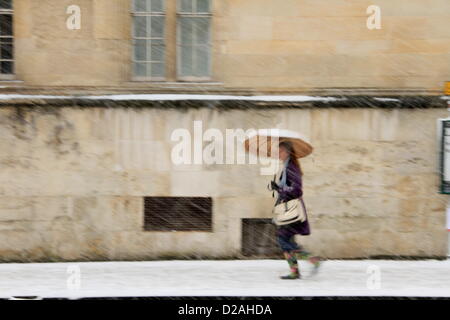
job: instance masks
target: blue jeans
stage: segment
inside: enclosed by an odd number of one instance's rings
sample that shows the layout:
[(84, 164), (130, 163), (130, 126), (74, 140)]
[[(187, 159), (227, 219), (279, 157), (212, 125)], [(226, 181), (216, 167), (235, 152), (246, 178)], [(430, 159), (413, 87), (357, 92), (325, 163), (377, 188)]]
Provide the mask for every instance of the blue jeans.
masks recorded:
[(300, 246), (295, 242), (295, 237), (292, 235), (280, 233), (277, 236), (277, 241), (283, 251), (289, 251), (296, 250), (300, 250)]

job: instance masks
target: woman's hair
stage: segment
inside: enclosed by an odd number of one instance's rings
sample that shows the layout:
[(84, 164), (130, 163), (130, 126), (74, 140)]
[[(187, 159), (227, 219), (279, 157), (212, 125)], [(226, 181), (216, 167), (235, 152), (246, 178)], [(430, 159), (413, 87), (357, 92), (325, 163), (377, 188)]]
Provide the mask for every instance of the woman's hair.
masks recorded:
[(287, 151), (289, 155), (291, 160), (294, 164), (295, 166), (299, 168), (300, 174), (302, 177), (303, 175), (303, 173), (301, 168), (300, 163), (298, 159), (299, 157), (296, 153), (294, 148), (293, 147), (292, 142), (288, 141), (282, 141), (279, 143), (279, 147), (284, 147)]

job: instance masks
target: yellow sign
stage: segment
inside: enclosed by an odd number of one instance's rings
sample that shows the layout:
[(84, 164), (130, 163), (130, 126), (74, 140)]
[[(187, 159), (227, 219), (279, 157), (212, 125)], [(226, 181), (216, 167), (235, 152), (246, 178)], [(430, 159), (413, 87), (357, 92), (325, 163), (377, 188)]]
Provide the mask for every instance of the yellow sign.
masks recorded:
[(445, 85), (445, 95), (450, 95), (450, 82), (446, 82)]

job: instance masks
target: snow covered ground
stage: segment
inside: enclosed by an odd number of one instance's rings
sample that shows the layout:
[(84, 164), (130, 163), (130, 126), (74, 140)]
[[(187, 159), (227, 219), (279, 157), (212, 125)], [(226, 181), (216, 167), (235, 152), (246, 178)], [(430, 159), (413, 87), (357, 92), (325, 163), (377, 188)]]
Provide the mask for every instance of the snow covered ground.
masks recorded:
[[(43, 297), (67, 297), (71, 298), (86, 297), (151, 296), (417, 296), (450, 297), (450, 261), (427, 260), (423, 261), (356, 260), (351, 261), (333, 260), (325, 261), (320, 273), (316, 276), (307, 278), (310, 266), (305, 262), (300, 262), (305, 278), (300, 280), (282, 280), (278, 277), (288, 272), (287, 262), (280, 260), (177, 260), (171, 261), (127, 262), (84, 262), (60, 263), (0, 264), (0, 297), (32, 295)], [(76, 278), (78, 270), (80, 277)]]

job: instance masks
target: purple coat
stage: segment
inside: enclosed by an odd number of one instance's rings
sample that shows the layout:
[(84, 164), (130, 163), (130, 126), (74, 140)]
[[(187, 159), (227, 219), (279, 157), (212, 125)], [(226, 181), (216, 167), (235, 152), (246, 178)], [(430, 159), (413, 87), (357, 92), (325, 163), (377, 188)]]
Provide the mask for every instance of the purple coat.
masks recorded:
[[(290, 159), (286, 169), (286, 183), (287, 185), (279, 189), (276, 204), (298, 198), (303, 195), (302, 186), (302, 180), (299, 169)], [(301, 205), (302, 203), (306, 215), (306, 219), (303, 223), (299, 221), (288, 225), (278, 226), (277, 234), (283, 234), (284, 236), (288, 236), (297, 234), (304, 235), (310, 235), (310, 228), (306, 211), (306, 208), (302, 198), (300, 199)]]
[[(301, 197), (303, 195), (302, 188), (302, 181), (299, 168), (294, 164), (292, 160), (289, 160), (286, 170), (287, 177), (286, 178), (286, 183), (287, 185), (279, 189), (277, 203), (282, 202), (288, 201), (293, 199)], [(281, 174), (277, 183), (279, 184), (281, 178)]]

